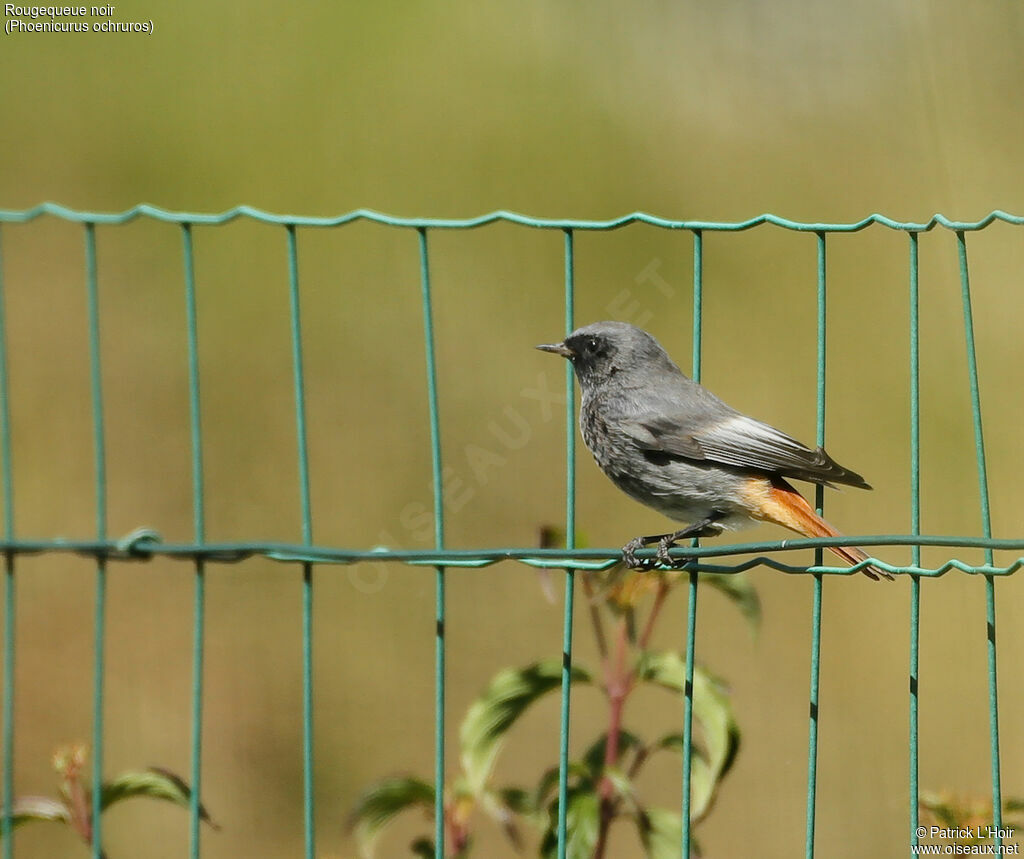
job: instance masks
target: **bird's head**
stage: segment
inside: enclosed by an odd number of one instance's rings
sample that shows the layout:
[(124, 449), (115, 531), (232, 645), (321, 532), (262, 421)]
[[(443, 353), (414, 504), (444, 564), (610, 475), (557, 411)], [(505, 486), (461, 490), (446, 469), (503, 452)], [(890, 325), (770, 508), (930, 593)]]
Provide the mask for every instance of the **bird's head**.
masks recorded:
[(586, 390), (600, 385), (617, 375), (634, 376), (646, 370), (680, 372), (654, 337), (637, 327), (622, 322), (604, 321), (582, 327), (572, 332), (562, 343), (538, 345), (538, 349), (563, 356), (571, 362), (580, 385)]

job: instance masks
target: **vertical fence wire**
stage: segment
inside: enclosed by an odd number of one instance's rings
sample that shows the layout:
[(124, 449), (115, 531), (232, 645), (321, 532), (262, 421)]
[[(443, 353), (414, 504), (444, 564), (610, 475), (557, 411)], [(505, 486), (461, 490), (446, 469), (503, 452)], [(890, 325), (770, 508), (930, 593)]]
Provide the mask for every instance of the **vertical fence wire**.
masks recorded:
[[(909, 292), (910, 304), (909, 317), (910, 442), (911, 534), (920, 536), (920, 451), (919, 408), (920, 402), (919, 379), (919, 313), (918, 234), (911, 232), (909, 236)], [(920, 598), (920, 577), (914, 574), (911, 578), (910, 613), (909, 698), (909, 819), (911, 848), (918, 847), (920, 839), (917, 832), (919, 824), (919, 721), (918, 717)], [(919, 568), (921, 561), (921, 547), (915, 544), (912, 548), (912, 565)], [(917, 855), (912, 848), (910, 856)]]
[[(441, 444), (437, 386), (436, 360), (427, 235), (426, 228), (418, 228), (421, 293), (422, 301), (430, 425), (435, 549), (444, 549), (444, 523)], [(444, 799), (445, 777), (445, 730), (446, 640), (445, 617), (446, 612), (445, 567), (437, 565), (435, 572), (435, 794), (434, 800), (435, 855), (442, 858), (445, 854), (445, 808)]]
[[(563, 632), (563, 652), (561, 684), (559, 759), (557, 846), (557, 859), (565, 859), (567, 846), (568, 763), (573, 631), (574, 591), (575, 569), (566, 568)], [(574, 375), (571, 363), (566, 361), (565, 373), (566, 389), (566, 548), (575, 549), (575, 414)], [(567, 336), (574, 328), (574, 231), (566, 229), (564, 233), (564, 263), (565, 331)]]
[[(966, 239), (963, 231), (956, 231), (969, 380), (979, 489), (980, 509), (984, 537), (992, 536), (989, 494), (980, 397)], [(1002, 840), (998, 832), (1002, 825), (1002, 814), (999, 737), (996, 636), (994, 577), (986, 573), (985, 578), (990, 748), (993, 813), (993, 822), (997, 830), (994, 841), (996, 848), (1002, 847)], [(985, 550), (986, 565), (994, 565), (994, 551), (990, 548)]]
[[(312, 526), (306, 421), (305, 397), (296, 228), (293, 223), (286, 226), (288, 259), (290, 314), (298, 471), (302, 536), (305, 545), (312, 545)], [(303, 759), (303, 819), (305, 859), (313, 859), (315, 852), (314, 809), (312, 632), (312, 564), (303, 562), (302, 597)]]
[[(85, 246), (89, 352), (94, 448), (97, 538), (102, 541), (107, 537), (107, 506), (106, 461), (101, 368), (95, 225), (88, 221), (85, 225)], [(102, 847), (101, 806), (98, 800), (101, 794), (104, 758), (103, 739), (106, 609), (106, 558), (97, 559), (94, 634), (93, 744), (92, 802), (92, 859), (102, 859)]]
[[(806, 813), (805, 853), (808, 859), (814, 856), (815, 840), (818, 733), (820, 654), (822, 593), (822, 573), (814, 573), (809, 704), (808, 766)], [(824, 232), (818, 231), (817, 235), (817, 345), (816, 444), (823, 447), (825, 438), (826, 344), (826, 240)], [(815, 505), (819, 516), (823, 513), (823, 486), (817, 485), (815, 492)], [(814, 562), (817, 567), (822, 564), (822, 549), (815, 549)]]
[[(192, 483), (193, 495), (193, 525), (196, 544), (201, 546), (205, 540), (204, 479), (202, 449), (197, 318), (193, 245), (191, 224), (183, 223), (182, 230), (186, 312)], [(205, 561), (197, 557), (194, 562), (195, 579), (194, 583), (192, 692), (191, 791), (189, 806), (189, 859), (198, 859), (200, 851), (201, 772), (205, 609)]]
[[(9, 553), (5, 555), (4, 589), (3, 684), (2, 788), (2, 819), (0, 823), (0, 835), (3, 859), (11, 859), (13, 852), (13, 840), (12, 835), (14, 734), (15, 608), (16, 595), (13, 554)], [(9, 541), (14, 539), (12, 454), (7, 356), (5, 295), (4, 288), (4, 259), (0, 244), (0, 453), (2, 460), (3, 527), (5, 539)]]
[[(688, 577), (687, 629), (685, 664), (682, 770), (681, 849), (683, 857), (690, 857), (692, 844), (691, 821), (692, 757), (693, 687), (698, 574), (696, 570), (690, 570)], [(701, 378), (702, 338), (703, 264), (703, 239), (701, 230), (693, 230), (693, 314), (692, 337), (692, 378), (698, 382)], [(699, 541), (695, 539), (693, 545), (698, 545)]]

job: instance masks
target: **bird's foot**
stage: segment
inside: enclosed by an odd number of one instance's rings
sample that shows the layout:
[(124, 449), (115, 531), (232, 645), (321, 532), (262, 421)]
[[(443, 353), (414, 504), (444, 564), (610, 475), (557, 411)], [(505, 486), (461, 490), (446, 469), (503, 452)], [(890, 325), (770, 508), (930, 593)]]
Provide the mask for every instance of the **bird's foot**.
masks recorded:
[(658, 565), (655, 559), (638, 559), (635, 554), (636, 550), (646, 547), (648, 543), (647, 539), (643, 537), (638, 537), (631, 540), (626, 544), (622, 548), (623, 561), (628, 569), (636, 570), (649, 571)]
[(659, 540), (657, 553), (656, 557), (660, 564), (669, 569), (678, 569), (683, 567), (688, 563), (688, 559), (682, 558), (674, 558), (669, 554), (669, 550), (677, 545), (674, 539), (675, 535), (666, 535)]
[[(660, 566), (670, 569), (680, 569), (685, 567), (690, 560), (686, 558), (673, 558), (668, 551), (677, 545), (678, 540), (697, 537), (714, 536), (721, 532), (722, 526), (716, 523), (725, 515), (715, 511), (704, 519), (688, 527), (672, 533), (637, 537), (630, 541), (622, 548), (623, 560), (629, 569), (642, 570), (651, 570)], [(654, 559), (638, 559), (634, 553), (639, 549), (656, 543), (658, 548)]]

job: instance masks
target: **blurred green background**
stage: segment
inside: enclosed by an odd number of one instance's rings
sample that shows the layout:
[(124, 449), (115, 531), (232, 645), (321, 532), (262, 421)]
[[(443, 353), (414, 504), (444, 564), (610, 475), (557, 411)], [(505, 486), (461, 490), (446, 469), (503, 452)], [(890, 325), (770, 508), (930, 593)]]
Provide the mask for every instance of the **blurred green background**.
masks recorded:
[[(0, 37), (0, 207), (14, 209), (48, 200), (99, 212), (145, 203), (207, 213), (246, 203), (273, 211), (326, 216), (363, 206), (406, 216), (470, 216), (501, 207), (549, 217), (607, 218), (638, 209), (673, 218), (740, 220), (765, 211), (808, 221), (853, 221), (877, 210), (897, 219), (978, 218), (994, 208), (1023, 212), (1024, 11), (1019, 3), (652, 3), (192, 3), (121, 3), (115, 20), (154, 20), (155, 35), (13, 35)], [(315, 541), (332, 546), (429, 546), (429, 450), (415, 233), (362, 224), (299, 232)], [(562, 333), (561, 234), (504, 226), (434, 235), (431, 244), (445, 458), (464, 489), (446, 512), (451, 546), (536, 545), (539, 526), (563, 517), (563, 421), (520, 392), (544, 384), (557, 391), (563, 368), (530, 347)], [(195, 231), (209, 540), (299, 540), (284, 230), (242, 221)], [(301, 850), (300, 570), (259, 560), (209, 571), (203, 797), (224, 831), (203, 834), (205, 856), (296, 856)], [(390, 772), (432, 772), (433, 574), (423, 568), (319, 568), (315, 581), (317, 853), (328, 858), (355, 854), (343, 820), (363, 785)], [(97, 230), (112, 535), (146, 524), (173, 542), (192, 538), (183, 285), (179, 229), (145, 220)], [(94, 520), (82, 228), (49, 218), (2, 229), (13, 417), (16, 534), (23, 537), (90, 536)], [(824, 596), (818, 825), (820, 856), (900, 856), (907, 837), (908, 581), (885, 586), (857, 577), (827, 580)], [(698, 657), (730, 682), (743, 735), (742, 754), (700, 836), (710, 856), (791, 857), (803, 848), (811, 579), (757, 570), (765, 623), (757, 641), (716, 594), (701, 601)], [(829, 240), (828, 449), (875, 484), (875, 493), (828, 493), (827, 516), (848, 533), (894, 533), (909, 529), (907, 237), (878, 228)], [(814, 438), (815, 237), (765, 229), (705, 237), (705, 383), (734, 405), (809, 441)], [(192, 578), (187, 564), (162, 560), (110, 570), (106, 771), (156, 764), (188, 772)], [(91, 734), (93, 564), (46, 556), (18, 560), (17, 793), (51, 793), (50, 752)], [(922, 585), (921, 786), (985, 796), (989, 780), (983, 581), (954, 573)], [(939, 230), (921, 237), (923, 529), (928, 533), (980, 534), (954, 236)], [(999, 225), (968, 237), (995, 535), (1021, 536), (1023, 229)], [(562, 609), (545, 601), (534, 572), (506, 564), (448, 575), (450, 770), (456, 768), (455, 728), (467, 704), (498, 668), (558, 653)], [(689, 368), (692, 261), (690, 235), (633, 227), (577, 237), (577, 320), (619, 317), (643, 323)], [(1024, 795), (1023, 589), (1019, 575), (997, 583), (1004, 795)], [(137, 801), (112, 810), (104, 827), (110, 856), (179, 857), (187, 847), (187, 814)], [(594, 546), (614, 546), (663, 522), (616, 491), (580, 450), (579, 526)], [(531, 783), (557, 755), (557, 702), (549, 701), (517, 728), (498, 777)], [(84, 856), (67, 831), (41, 826), (18, 832), (18, 857)], [(602, 711), (596, 694), (579, 694), (572, 715), (577, 748), (593, 739)], [(676, 808), (679, 767), (666, 764), (641, 783), (645, 796)], [(632, 719), (679, 724), (677, 701), (635, 698)], [(657, 645), (682, 646), (686, 605), (674, 597)], [(477, 856), (511, 855), (499, 832), (481, 820)], [(381, 841), (380, 856), (400, 856), (415, 819)], [(509, 406), (527, 420), (515, 446), (499, 441), (493, 426), (517, 434)], [(620, 832), (611, 855), (637, 856), (631, 833)], [(592, 661), (594, 646), (578, 623), (579, 658)], [(474, 445), (502, 460), (474, 471)], [(768, 527), (740, 539), (780, 537)]]

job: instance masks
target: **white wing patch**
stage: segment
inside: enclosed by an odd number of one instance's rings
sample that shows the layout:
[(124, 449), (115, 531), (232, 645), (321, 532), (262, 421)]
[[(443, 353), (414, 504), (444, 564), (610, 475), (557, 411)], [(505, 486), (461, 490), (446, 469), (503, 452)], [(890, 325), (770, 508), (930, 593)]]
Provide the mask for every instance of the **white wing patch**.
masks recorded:
[(749, 463), (751, 459), (781, 460), (804, 465), (812, 464), (819, 459), (814, 451), (782, 432), (764, 423), (742, 415), (738, 415), (697, 434), (697, 440), (703, 449), (721, 461), (739, 464)]

